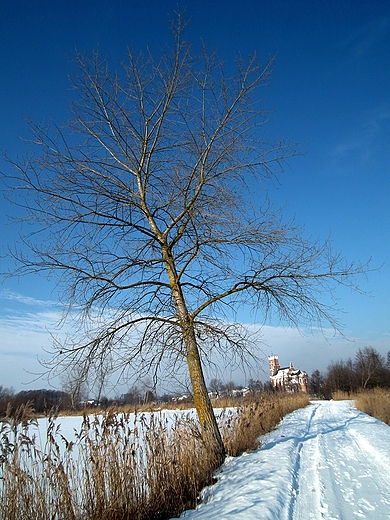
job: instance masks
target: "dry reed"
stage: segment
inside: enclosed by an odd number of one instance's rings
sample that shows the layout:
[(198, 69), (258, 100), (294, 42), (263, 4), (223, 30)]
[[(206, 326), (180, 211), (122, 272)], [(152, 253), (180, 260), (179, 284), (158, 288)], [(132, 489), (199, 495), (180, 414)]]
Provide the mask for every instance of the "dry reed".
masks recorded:
[[(45, 520), (66, 519), (77, 520), (166, 519), (178, 516), (183, 510), (195, 507), (201, 489), (212, 482), (217, 464), (203, 444), (197, 422), (188, 415), (178, 414), (173, 422), (164, 418), (164, 414), (136, 414), (116, 413), (111, 409), (101, 416), (85, 416), (73, 443), (63, 437), (55, 415), (50, 415), (45, 439), (40, 439), (32, 433), (36, 424), (30, 404), (20, 408), (0, 425), (0, 517), (5, 520)], [(293, 395), (258, 395), (254, 400), (241, 402), (238, 408), (223, 413), (220, 420), (223, 437), (228, 453), (234, 455), (257, 448), (259, 436), (277, 425), (283, 415), (308, 403), (307, 396)]]
[(353, 400), (356, 408), (361, 411), (385, 423), (390, 426), (390, 389), (378, 388), (367, 390), (361, 390), (354, 393), (350, 393), (339, 391), (332, 393), (332, 399), (337, 400)]
[(357, 393), (353, 393), (340, 390), (338, 390), (332, 393), (332, 400), (338, 401), (341, 400), (352, 400), (356, 394)]
[(390, 389), (377, 388), (376, 389), (360, 392), (354, 397), (354, 401), (356, 408), (365, 413), (376, 418), (390, 426)]
[(285, 415), (299, 408), (306, 407), (309, 403), (309, 399), (307, 394), (300, 393), (294, 394), (255, 394), (248, 399), (244, 399), (238, 408), (224, 413), (222, 419), (222, 432), (225, 448), (228, 454), (232, 456), (237, 456), (247, 451), (252, 451), (260, 446), (260, 436), (274, 429)]

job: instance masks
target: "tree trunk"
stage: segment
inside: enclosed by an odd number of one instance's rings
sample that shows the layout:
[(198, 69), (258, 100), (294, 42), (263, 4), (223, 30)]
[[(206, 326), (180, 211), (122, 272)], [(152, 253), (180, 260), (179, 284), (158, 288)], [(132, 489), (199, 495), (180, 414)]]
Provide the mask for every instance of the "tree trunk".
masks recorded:
[(186, 356), (187, 362), (193, 393), (194, 402), (203, 437), (204, 442), (209, 445), (212, 452), (216, 458), (216, 464), (219, 466), (223, 461), (225, 457), (225, 450), (219, 429), (211, 403), (205, 382), (198, 348), (195, 337), (193, 325), (190, 322), (186, 331), (185, 330)]
[(186, 359), (193, 392), (194, 402), (202, 434), (202, 439), (209, 447), (216, 459), (216, 467), (223, 463), (226, 453), (216, 419), (207, 390), (193, 324), (192, 318), (189, 314), (177, 274), (174, 261), (168, 248), (163, 248), (163, 256), (170, 284), (173, 299), (183, 336), (186, 352)]

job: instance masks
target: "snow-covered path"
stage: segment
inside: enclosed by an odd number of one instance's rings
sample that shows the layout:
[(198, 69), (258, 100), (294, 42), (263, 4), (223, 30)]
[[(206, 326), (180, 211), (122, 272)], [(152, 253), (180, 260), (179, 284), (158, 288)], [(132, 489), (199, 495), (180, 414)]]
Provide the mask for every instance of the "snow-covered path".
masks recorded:
[(262, 438), (262, 447), (255, 452), (227, 460), (218, 476), (218, 483), (204, 491), (204, 500), (195, 511), (188, 511), (182, 515), (186, 520), (219, 519), (268, 520), (338, 519), (342, 520), (359, 519), (390, 519), (390, 427), (356, 410), (351, 401), (312, 402), (307, 408), (296, 411), (286, 417), (277, 429)]

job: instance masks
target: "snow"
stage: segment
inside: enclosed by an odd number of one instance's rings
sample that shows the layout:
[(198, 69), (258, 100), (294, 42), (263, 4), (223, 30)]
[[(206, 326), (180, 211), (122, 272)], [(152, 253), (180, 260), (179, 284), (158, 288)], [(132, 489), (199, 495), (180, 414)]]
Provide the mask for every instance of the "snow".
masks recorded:
[(186, 520), (223, 519), (236, 520), (311, 520), (390, 519), (390, 427), (379, 421), (356, 410), (351, 401), (323, 401), (311, 403), (308, 407), (296, 411), (284, 418), (277, 429), (263, 437), (261, 448), (251, 453), (235, 458), (228, 458), (217, 475), (218, 480), (215, 485), (205, 489), (202, 494), (203, 501), (196, 510), (187, 511), (180, 517)]
[[(187, 511), (180, 516), (184, 520), (311, 520), (390, 519), (390, 427), (379, 421), (354, 409), (352, 401), (318, 401), (290, 414), (283, 419), (277, 429), (261, 438), (261, 448), (253, 452), (234, 458), (229, 457), (217, 474), (218, 483), (202, 491), (202, 501), (196, 510)], [(56, 421), (60, 424), (60, 433), (69, 440), (75, 440), (75, 433), (81, 429), (82, 417), (62, 417)], [(47, 419), (39, 419), (37, 429), (32, 426), (42, 446), (46, 443)], [(177, 415), (189, 415), (195, 417), (194, 409), (184, 413), (179, 411), (162, 411), (161, 416), (171, 423)]]

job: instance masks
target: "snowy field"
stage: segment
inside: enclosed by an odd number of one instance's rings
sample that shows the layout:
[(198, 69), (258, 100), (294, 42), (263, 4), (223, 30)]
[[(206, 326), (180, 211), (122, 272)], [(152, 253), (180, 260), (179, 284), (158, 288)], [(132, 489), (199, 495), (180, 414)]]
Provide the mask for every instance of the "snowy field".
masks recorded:
[(262, 447), (255, 452), (227, 460), (218, 475), (218, 482), (203, 492), (203, 501), (196, 511), (187, 511), (181, 516), (186, 520), (240, 520), (314, 520), (390, 519), (390, 427), (356, 410), (350, 401), (312, 402), (307, 408), (296, 411), (286, 416), (277, 429), (262, 438)]
[[(190, 409), (186, 410), (165, 410), (157, 411), (152, 414), (147, 412), (139, 412), (137, 415), (133, 413), (128, 413), (126, 423), (127, 427), (133, 430), (137, 428), (140, 435), (136, 436), (136, 442), (142, 440), (142, 432), (141, 421), (145, 424), (150, 424), (151, 419), (151, 415), (153, 415), (157, 421), (163, 423), (168, 427), (174, 424), (180, 418), (186, 419), (187, 418), (196, 420), (196, 414), (195, 409)], [(78, 452), (77, 441), (77, 436), (82, 430), (83, 416), (79, 416), (59, 416), (55, 421), (55, 437), (63, 453), (64, 449), (64, 442), (61, 441), (61, 437), (65, 438), (67, 441), (75, 443), (72, 449), (74, 458)], [(36, 425), (29, 425), (29, 435), (35, 434), (36, 438), (36, 444), (40, 449), (44, 451), (47, 440), (46, 435), (49, 423), (48, 418), (39, 418)], [(94, 423), (95, 416), (91, 414), (89, 417), (91, 424)], [(101, 423), (103, 416), (97, 415), (98, 422)], [(217, 415), (223, 411), (221, 410), (215, 410)], [(96, 428), (101, 431), (100, 425)]]

